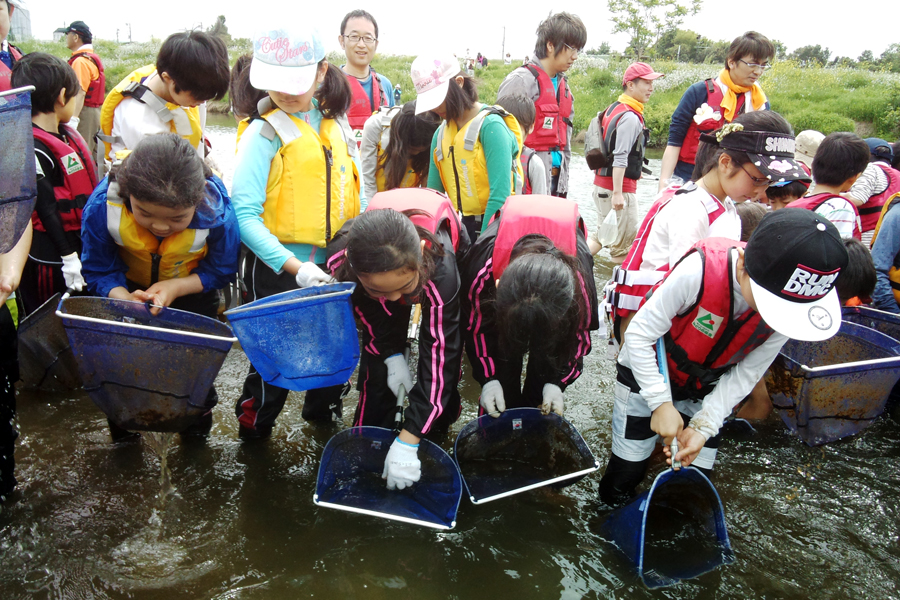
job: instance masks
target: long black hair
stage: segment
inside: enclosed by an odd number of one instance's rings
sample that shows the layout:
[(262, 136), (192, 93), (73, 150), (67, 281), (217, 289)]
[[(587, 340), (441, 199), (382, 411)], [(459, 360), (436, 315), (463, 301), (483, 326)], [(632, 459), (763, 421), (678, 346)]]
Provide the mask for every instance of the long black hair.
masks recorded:
[[(383, 169), (386, 190), (399, 188), (410, 164), (422, 186), (426, 181), (431, 158), (429, 150), (434, 133), (440, 123), (434, 113), (426, 112), (420, 115), (415, 115), (415, 99), (405, 104), (391, 122), (388, 147), (384, 150), (378, 160), (378, 167)], [(415, 155), (413, 149), (419, 150)]]
[[(749, 163), (750, 159), (746, 152), (723, 148), (716, 143), (700, 142), (695, 159), (695, 167), (692, 174), (692, 181), (699, 181), (702, 177), (715, 168), (719, 158), (723, 154), (728, 154), (736, 168)], [(766, 110), (740, 114), (733, 122), (741, 124), (744, 131), (755, 132), (762, 131), (785, 134), (793, 136), (793, 130), (788, 122), (777, 112)], [(720, 127), (713, 135), (722, 130)]]
[(537, 234), (523, 236), (513, 247), (509, 265), (503, 273), (497, 288), (495, 307), (502, 346), (507, 352), (518, 355), (529, 353), (533, 357), (539, 357), (556, 370), (561, 370), (575, 358), (578, 346), (578, 335), (589, 314), (584, 285), (584, 275), (577, 259), (557, 248), (548, 237)]
[[(391, 209), (377, 209), (366, 211), (354, 220), (347, 234), (346, 259), (338, 268), (334, 276), (339, 280), (359, 282), (357, 274), (382, 273), (399, 269), (419, 272), (419, 285), (415, 293), (431, 278), (434, 272), (437, 258), (444, 255), (443, 246), (432, 232), (413, 223), (410, 217), (417, 215), (427, 216), (427, 212), (414, 209), (401, 212)], [(427, 242), (423, 250), (421, 245), (423, 239)]]

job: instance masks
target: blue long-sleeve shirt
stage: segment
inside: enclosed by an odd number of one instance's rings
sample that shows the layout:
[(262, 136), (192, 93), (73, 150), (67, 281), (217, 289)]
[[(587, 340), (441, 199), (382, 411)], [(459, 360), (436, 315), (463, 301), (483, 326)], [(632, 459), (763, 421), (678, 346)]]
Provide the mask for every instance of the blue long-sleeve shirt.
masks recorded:
[[(691, 85), (684, 93), (671, 118), (667, 145), (681, 147), (698, 108), (707, 101), (707, 92), (705, 80)], [(771, 104), (767, 101), (759, 110), (769, 110)]]
[[(281, 273), (284, 263), (291, 257), (320, 264), (324, 264), (326, 256), (324, 248), (308, 244), (284, 244), (264, 225), (262, 215), (264, 207), (271, 163), (283, 144), (277, 135), (271, 140), (259, 134), (266, 121), (254, 118), (248, 125), (239, 142), (232, 184), (233, 203), (240, 228), (241, 240), (252, 252), (277, 273)], [(295, 117), (304, 120), (318, 132), (323, 118), (314, 99), (314, 108), (306, 113), (294, 113)], [(360, 193), (360, 211), (365, 211), (366, 201), (361, 188)], [(362, 173), (359, 157), (354, 156), (358, 172)]]
[[(240, 249), (240, 236), (236, 216), (230, 199), (223, 183), (216, 175), (207, 178), (207, 197), (196, 211), (188, 227), (192, 229), (209, 229), (207, 241), (208, 252), (192, 272), (200, 277), (204, 292), (222, 288), (232, 281), (237, 272)], [(107, 225), (107, 197), (109, 182), (108, 176), (95, 189), (84, 208), (82, 218), (82, 272), (90, 292), (102, 297), (107, 297), (114, 287), (128, 287), (126, 276), (128, 267), (120, 255), (120, 248), (110, 234)]]
[(891, 209), (884, 215), (879, 232), (871, 251), (873, 262), (876, 270), (877, 278), (873, 299), (876, 308), (889, 312), (900, 314), (900, 307), (894, 297), (888, 273), (900, 251), (900, 210)]

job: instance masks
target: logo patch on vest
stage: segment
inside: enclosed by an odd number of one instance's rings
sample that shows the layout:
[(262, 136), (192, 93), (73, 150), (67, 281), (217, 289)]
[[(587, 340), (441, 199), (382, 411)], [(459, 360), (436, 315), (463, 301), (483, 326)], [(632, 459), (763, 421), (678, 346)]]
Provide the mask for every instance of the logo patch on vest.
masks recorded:
[(798, 265), (782, 291), (784, 295), (807, 300), (815, 300), (823, 297), (830, 292), (839, 273), (840, 269), (829, 272), (822, 272), (802, 265)]
[(73, 153), (66, 155), (61, 158), (61, 163), (67, 174), (71, 175), (84, 169), (84, 167), (77, 155), (74, 151)]
[(547, 116), (544, 119), (542, 128), (545, 129), (549, 130), (554, 128), (554, 117)]
[(723, 317), (714, 314), (700, 306), (697, 316), (692, 323), (693, 327), (709, 338), (713, 338), (724, 320)]

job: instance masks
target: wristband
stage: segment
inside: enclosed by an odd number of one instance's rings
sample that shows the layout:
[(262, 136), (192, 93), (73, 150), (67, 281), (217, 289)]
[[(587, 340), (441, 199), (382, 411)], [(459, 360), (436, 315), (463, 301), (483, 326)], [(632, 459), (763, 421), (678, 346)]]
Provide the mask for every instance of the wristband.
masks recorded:
[(418, 448), (420, 444), (410, 444), (403, 441), (398, 437), (397, 436), (396, 441), (402, 445), (412, 448)]

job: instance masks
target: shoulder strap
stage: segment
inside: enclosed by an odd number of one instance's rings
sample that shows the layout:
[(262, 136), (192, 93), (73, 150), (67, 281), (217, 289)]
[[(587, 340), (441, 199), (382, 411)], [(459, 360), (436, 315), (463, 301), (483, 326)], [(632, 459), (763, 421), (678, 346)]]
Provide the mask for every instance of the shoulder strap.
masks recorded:
[(142, 83), (137, 81), (132, 81), (121, 92), (122, 96), (129, 96), (148, 106), (152, 111), (156, 113), (160, 120), (164, 123), (172, 121), (174, 117), (172, 113), (167, 107), (167, 102), (151, 91), (147, 86)]
[(437, 142), (435, 150), (435, 159), (437, 163), (444, 160), (442, 145), (443, 137), (445, 133), (447, 124), (445, 119), (438, 128), (437, 133)]
[(464, 140), (464, 149), (468, 151), (474, 150), (476, 144), (480, 133), (480, 130), (486, 117), (491, 114), (495, 114), (504, 117), (508, 115), (508, 112), (495, 106), (490, 106), (482, 109), (472, 120), (469, 124)]

